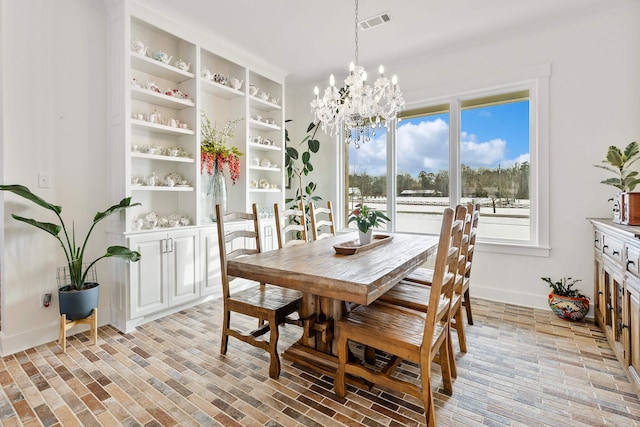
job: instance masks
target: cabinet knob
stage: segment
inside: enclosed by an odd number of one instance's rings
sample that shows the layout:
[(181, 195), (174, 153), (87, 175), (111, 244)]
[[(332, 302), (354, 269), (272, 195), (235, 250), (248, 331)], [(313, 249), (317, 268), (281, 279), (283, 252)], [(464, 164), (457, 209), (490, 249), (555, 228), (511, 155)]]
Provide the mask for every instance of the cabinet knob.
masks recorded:
[(621, 329), (623, 329), (628, 328), (628, 324), (627, 326), (626, 324), (622, 322), (620, 323)]
[(635, 262), (633, 260), (629, 260), (628, 258), (627, 262), (627, 266), (631, 265), (635, 265)]
[(605, 292), (601, 291), (596, 292), (599, 294), (597, 295), (601, 295)]
[(620, 252), (615, 250), (611, 253), (614, 255), (619, 255), (620, 253)]

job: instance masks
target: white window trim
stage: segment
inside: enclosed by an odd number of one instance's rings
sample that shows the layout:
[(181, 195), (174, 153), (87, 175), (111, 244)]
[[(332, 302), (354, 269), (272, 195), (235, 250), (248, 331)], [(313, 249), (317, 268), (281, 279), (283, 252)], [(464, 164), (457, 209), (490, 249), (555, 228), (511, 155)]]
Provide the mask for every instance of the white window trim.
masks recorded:
[[(477, 79), (426, 89), (434, 93), (446, 93), (450, 95), (432, 98), (425, 98), (408, 103), (405, 108), (410, 109), (448, 102), (452, 109), (450, 113), (450, 164), (459, 164), (460, 153), (459, 142), (459, 122), (460, 100), (481, 97), (485, 95), (526, 89), (530, 90), (530, 142), (530, 165), (530, 198), (531, 202), (530, 219), (530, 237), (529, 241), (478, 238), (477, 249), (482, 252), (503, 253), (507, 254), (546, 257), (550, 256), (550, 225), (549, 138), (549, 81), (551, 73), (550, 63), (509, 72), (486, 79)], [(388, 180), (395, 176), (397, 150), (395, 144), (396, 133), (394, 125), (388, 133), (387, 156), (392, 160), (387, 176)], [(345, 162), (344, 151), (340, 150), (339, 158), (338, 179), (340, 200), (337, 212), (344, 212), (344, 198), (345, 184), (344, 180)], [(450, 174), (450, 200), (459, 200), (460, 167), (457, 167), (458, 172), (455, 177)], [(392, 228), (395, 223), (395, 210), (391, 209), (395, 199), (395, 185), (388, 185), (389, 189), (394, 197), (387, 196), (388, 212), (392, 212)], [(345, 146), (341, 135), (337, 141), (340, 148)], [(407, 93), (404, 97), (417, 99), (416, 94)], [(340, 227), (344, 227), (342, 215), (338, 215)]]

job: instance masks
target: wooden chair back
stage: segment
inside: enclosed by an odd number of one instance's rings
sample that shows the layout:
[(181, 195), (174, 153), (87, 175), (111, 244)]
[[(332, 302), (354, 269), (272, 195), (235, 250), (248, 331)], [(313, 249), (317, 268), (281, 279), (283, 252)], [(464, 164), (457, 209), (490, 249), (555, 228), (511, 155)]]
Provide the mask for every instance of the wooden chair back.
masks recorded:
[(436, 257), (427, 314), (424, 330), (421, 352), (421, 359), (430, 364), (432, 351), (440, 345), (433, 346), (434, 336), (438, 326), (450, 322), (451, 301), (460, 261), (460, 247), (463, 237), (464, 218), (466, 214), (466, 207), (460, 207), (454, 219), (454, 210), (450, 208), (445, 209), (442, 222), (438, 247)]
[(319, 240), (330, 237), (335, 236), (333, 213), (331, 200), (327, 202), (327, 208), (319, 207), (315, 206), (313, 201), (309, 203), (309, 208), (311, 224), (311, 229), (313, 240)]
[[(234, 212), (223, 215), (220, 204), (216, 205), (216, 219), (221, 271), (221, 277), (223, 292), (223, 298), (229, 298), (229, 283), (234, 277), (227, 274), (227, 260), (234, 259), (243, 256), (259, 253), (261, 248), (258, 221), (257, 204), (252, 204), (252, 213), (238, 212)], [(225, 224), (234, 220), (250, 220), (252, 225), (251, 229), (241, 229), (228, 232), (225, 228)]]
[(468, 279), (470, 276), (470, 272), (473, 259), (474, 255), (474, 251), (478, 224), (479, 220), (480, 212), (480, 204), (474, 204), (468, 202), (467, 209), (471, 217), (470, 221), (468, 225), (468, 230), (465, 230), (465, 232), (468, 236), (469, 241), (467, 255), (467, 267), (465, 271), (465, 277)]
[(470, 222), (465, 230), (465, 234), (468, 235), (468, 247), (466, 257), (466, 261), (463, 276), (463, 281), (460, 292), (463, 296), (462, 303), (465, 307), (467, 318), (467, 322), (469, 325), (473, 325), (473, 320), (470, 296), (470, 275), (474, 256), (478, 222), (479, 222), (480, 210), (480, 205), (470, 203), (466, 206), (471, 216)]
[(287, 209), (280, 211), (279, 205), (275, 202), (274, 207), (278, 245), (280, 249), (285, 247), (307, 243), (308, 239), (307, 234), (306, 217), (303, 205), (300, 201), (297, 209)]
[(469, 236), (471, 228), (472, 216), (468, 209), (468, 205), (460, 205), (456, 206), (456, 219), (462, 221), (462, 235), (459, 247), (460, 250), (459, 255), (459, 262), (457, 266), (457, 271), (456, 282), (454, 290), (456, 292), (461, 294), (466, 271), (467, 270), (470, 236)]
[[(261, 283), (248, 281), (247, 285), (231, 294), (229, 284), (231, 278), (228, 273), (228, 261), (239, 257), (261, 253), (257, 206), (254, 202), (251, 213), (230, 213), (223, 216), (220, 205), (216, 205), (216, 215), (223, 290), (223, 309), (222, 336), (220, 344), (220, 353), (224, 355), (227, 351), (229, 336), (269, 352), (269, 377), (276, 379), (280, 376), (281, 366), (278, 350), (279, 325), (290, 321), (287, 317), (298, 310), (304, 294), (293, 290)], [(231, 325), (232, 312), (256, 318), (259, 326), (249, 332)], [(231, 231), (226, 229), (228, 222), (234, 220), (248, 220), (235, 225)]]

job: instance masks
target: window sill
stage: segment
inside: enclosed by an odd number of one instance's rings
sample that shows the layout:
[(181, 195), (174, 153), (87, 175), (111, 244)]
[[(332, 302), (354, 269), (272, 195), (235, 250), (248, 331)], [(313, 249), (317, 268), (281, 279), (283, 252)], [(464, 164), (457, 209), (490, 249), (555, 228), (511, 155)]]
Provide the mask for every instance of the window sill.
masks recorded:
[(546, 246), (541, 246), (521, 244), (510, 242), (506, 243), (488, 242), (476, 242), (476, 250), (483, 252), (504, 254), (528, 256), (543, 257), (549, 258), (551, 248)]

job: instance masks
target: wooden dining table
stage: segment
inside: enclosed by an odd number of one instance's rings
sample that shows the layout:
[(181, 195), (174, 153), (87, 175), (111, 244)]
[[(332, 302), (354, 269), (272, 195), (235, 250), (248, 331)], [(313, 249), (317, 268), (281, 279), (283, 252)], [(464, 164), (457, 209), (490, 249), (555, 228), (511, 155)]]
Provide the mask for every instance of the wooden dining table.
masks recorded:
[[(370, 304), (425, 262), (437, 250), (438, 236), (395, 233), (382, 233), (373, 236), (376, 243), (369, 249), (361, 248), (351, 255), (337, 253), (334, 247), (350, 247), (358, 237), (356, 233), (347, 233), (330, 238), (229, 260), (227, 265), (229, 275), (297, 290), (304, 292), (303, 303), (299, 311), (300, 323), (304, 331), (300, 340), (285, 351), (283, 357), (314, 369), (333, 374), (337, 365), (333, 326), (350, 308), (352, 304)], [(382, 242), (379, 238), (389, 236)]]

